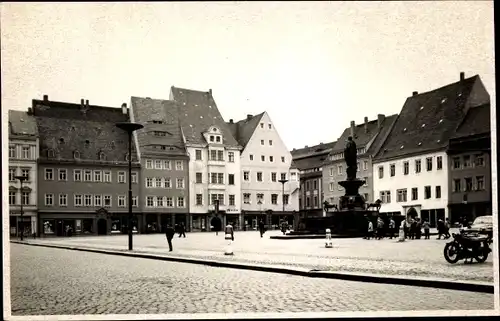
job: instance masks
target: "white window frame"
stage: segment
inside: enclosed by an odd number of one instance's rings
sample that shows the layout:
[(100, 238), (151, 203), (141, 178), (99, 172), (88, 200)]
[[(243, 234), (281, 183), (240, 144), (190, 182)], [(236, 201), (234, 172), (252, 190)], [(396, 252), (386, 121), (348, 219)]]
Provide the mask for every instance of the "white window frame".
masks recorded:
[[(181, 196), (177, 197), (177, 207), (180, 208), (184, 208), (185, 206), (185, 198)], [(181, 202), (182, 200), (182, 205), (180, 204)]]
[(342, 165), (338, 165), (337, 168), (337, 173), (338, 175), (342, 175), (343, 173), (343, 167)]
[[(74, 197), (74, 207), (83, 207), (84, 203), (84, 196), (81, 194), (75, 194)], [(76, 201), (79, 200), (80, 202)]]
[(163, 180), (163, 188), (167, 189), (171, 189), (172, 187), (172, 182), (170, 177), (164, 177)]
[(16, 181), (15, 177), (17, 174), (17, 168), (9, 168), (9, 182), (14, 182)]
[[(84, 197), (84, 206), (87, 207), (93, 207), (93, 195), (89, 194), (85, 194)], [(89, 199), (90, 203), (88, 204), (87, 200), (88, 201)]]
[(118, 195), (118, 201), (117, 199), (118, 205), (118, 207), (123, 208), (127, 206), (126, 201), (126, 196), (124, 195)]
[[(67, 181), (68, 179), (68, 173), (67, 169), (58, 169), (58, 181)], [(61, 176), (64, 176), (64, 178), (61, 178)]]
[(154, 163), (154, 168), (157, 169), (162, 169), (162, 165), (163, 165), (161, 160), (155, 160)]
[[(103, 207), (112, 207), (112, 195), (103, 195)], [(109, 205), (106, 205), (106, 201), (109, 200)]]
[(126, 183), (126, 172), (124, 171), (119, 171), (118, 174), (118, 183), (122, 183), (120, 184)]
[(145, 187), (148, 188), (153, 188), (154, 184), (153, 182), (153, 178), (151, 177), (146, 177), (145, 180)]
[(234, 152), (228, 152), (228, 162), (234, 163), (235, 161), (235, 157)]
[(163, 163), (163, 169), (166, 170), (171, 170), (171, 161), (169, 160), (164, 160)]
[(102, 198), (103, 200), (102, 195), (98, 194), (94, 195), (94, 206), (98, 207), (102, 207)]
[[(86, 182), (92, 182), (93, 180), (93, 174), (92, 170), (84, 170), (84, 175), (83, 180)], [(89, 178), (91, 179), (88, 179)]]
[(176, 165), (174, 166), (176, 166), (176, 170), (183, 170), (183, 161), (178, 161), (180, 160), (176, 161)]
[(17, 158), (17, 150), (16, 145), (9, 145), (9, 158), (15, 158), (13, 159)]
[(135, 171), (131, 173), (131, 177), (132, 181), (133, 184), (137, 184), (138, 182), (138, 172)]
[(13, 191), (9, 191), (9, 205), (18, 205), (16, 204), (17, 202), (17, 192)]
[[(196, 149), (195, 152), (195, 160), (199, 161), (203, 160), (203, 154), (201, 149)], [(198, 159), (198, 155), (199, 153), (199, 157)]]
[(183, 189), (185, 188), (184, 179), (185, 178), (177, 178), (176, 183), (176, 188), (179, 189)]
[(103, 178), (102, 170), (94, 170), (93, 174), (94, 182), (102, 182)]
[[(73, 172), (73, 181), (76, 182), (81, 182), (83, 180), (83, 176), (82, 169), (74, 169)], [(79, 174), (79, 179), (78, 177)]]
[(146, 169), (153, 169), (153, 161), (151, 159), (147, 159), (146, 162)]
[[(24, 159), (30, 159), (30, 154), (31, 154), (30, 152), (31, 150), (30, 146), (22, 146), (21, 149), (21, 158)], [(27, 154), (25, 156), (25, 153), (27, 150)]]
[(155, 177), (153, 180), (154, 183), (153, 187), (156, 188), (162, 188), (164, 185), (164, 178), (160, 177)]
[(243, 174), (243, 180), (246, 181), (250, 181), (250, 171), (244, 171)]
[[(50, 193), (46, 193), (44, 196), (45, 206), (54, 206), (54, 194)], [(52, 201), (48, 202), (48, 200), (49, 199)]]
[[(173, 197), (169, 196), (165, 197), (165, 203), (164, 201), (165, 207), (172, 208), (174, 207), (174, 202)], [(170, 202), (170, 206), (169, 204)]]
[[(196, 194), (195, 197), (195, 205), (198, 206), (203, 206), (203, 194)], [(201, 200), (198, 204), (198, 196), (201, 196)]]
[[(44, 176), (45, 180), (49, 181), (53, 181), (54, 179), (54, 169), (52, 168), (45, 168), (44, 172)], [(50, 177), (47, 176), (49, 176), (48, 174), (50, 173)]]
[(155, 207), (164, 207), (164, 198), (162, 197), (158, 196), (154, 198), (154, 203)]
[[(68, 195), (66, 194), (59, 194), (59, 200), (58, 198), (59, 204), (59, 206), (63, 207), (67, 207), (68, 205)], [(62, 203), (61, 200), (64, 200)]]
[(246, 204), (251, 204), (251, 193), (243, 193), (243, 203)]
[(132, 199), (132, 207), (138, 207), (138, 196), (133, 196)]
[(104, 171), (103, 174), (103, 181), (106, 183), (111, 183), (112, 181), (112, 172), (110, 171)]
[(368, 161), (364, 160), (363, 163), (363, 170), (368, 170)]
[(147, 208), (151, 208), (154, 207), (155, 203), (155, 197), (153, 196), (146, 196), (146, 197), (145, 201), (146, 205)]

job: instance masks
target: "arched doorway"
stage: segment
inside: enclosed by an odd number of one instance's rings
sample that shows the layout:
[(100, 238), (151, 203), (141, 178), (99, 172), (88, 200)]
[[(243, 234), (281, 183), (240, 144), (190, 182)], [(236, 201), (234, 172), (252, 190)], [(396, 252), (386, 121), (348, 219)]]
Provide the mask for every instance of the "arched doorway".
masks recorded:
[(98, 235), (106, 235), (107, 233), (107, 220), (102, 218), (98, 220), (97, 225), (97, 229)]
[(408, 217), (415, 219), (417, 216), (418, 218), (418, 212), (414, 209), (416, 208), (412, 207), (408, 210), (407, 214), (407, 218)]

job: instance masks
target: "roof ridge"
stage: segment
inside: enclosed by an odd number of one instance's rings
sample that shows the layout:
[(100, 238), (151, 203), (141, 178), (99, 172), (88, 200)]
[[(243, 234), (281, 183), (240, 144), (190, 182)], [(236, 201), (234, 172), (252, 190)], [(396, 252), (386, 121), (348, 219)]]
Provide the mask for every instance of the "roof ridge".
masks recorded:
[(457, 85), (464, 82), (472, 81), (472, 79), (476, 78), (480, 78), (478, 74), (475, 75), (468, 78), (465, 78), (462, 80), (457, 81), (428, 91), (416, 94), (415, 96), (411, 96), (407, 98), (414, 98), (419, 96), (428, 94), (435, 93), (444, 89), (447, 88)]

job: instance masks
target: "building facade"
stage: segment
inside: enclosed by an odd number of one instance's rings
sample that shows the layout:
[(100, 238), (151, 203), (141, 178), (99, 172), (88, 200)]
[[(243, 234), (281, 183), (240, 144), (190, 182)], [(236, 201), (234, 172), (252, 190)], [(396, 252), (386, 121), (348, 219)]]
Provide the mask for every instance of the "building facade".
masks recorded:
[(141, 166), (141, 186), (140, 190), (141, 210), (143, 214), (143, 224), (147, 233), (164, 232), (167, 223), (174, 227), (176, 223), (183, 223), (190, 231), (189, 218), (189, 158), (186, 152), (180, 128), (176, 102), (172, 101), (147, 98), (131, 97), (131, 120), (142, 124), (144, 128), (134, 133), (134, 137), (139, 148), (138, 153)]
[[(24, 235), (29, 235), (38, 233), (37, 224), (38, 219), (37, 216), (37, 164), (39, 140), (36, 122), (31, 113), (20, 111), (9, 110), (9, 150), (8, 154), (9, 158), (9, 170), (8, 174), (9, 186), (9, 225), (10, 235), (19, 235), (21, 230), (24, 230)], [(27, 178), (22, 184), (22, 191), (20, 182), (15, 176), (23, 176)], [(23, 214), (21, 220), (21, 202)]]
[(267, 111), (255, 116), (248, 114), (246, 119), (237, 122), (229, 121), (228, 125), (233, 135), (243, 148), (241, 155), (241, 184), (243, 219), (243, 229), (257, 229), (258, 222), (262, 217), (269, 228), (278, 228), (280, 220), (285, 220), (293, 226), (299, 207), (299, 177), (298, 170), (292, 167), (292, 157), (267, 113)]
[(177, 103), (180, 126), (184, 144), (189, 158), (189, 202), (190, 226), (193, 231), (210, 231), (217, 217), (224, 226), (229, 221), (238, 229), (242, 229), (243, 219), (241, 215), (241, 189), (240, 156), (241, 147), (235, 139), (220, 113), (212, 95), (212, 91), (204, 92), (174, 87), (172, 86), (169, 98)]
[(379, 114), (376, 120), (368, 121), (368, 117), (364, 117), (364, 124), (356, 125), (354, 121), (351, 121), (350, 127), (346, 128), (325, 161), (323, 167), (323, 180), (324, 200), (331, 204), (339, 205), (340, 197), (345, 195), (345, 190), (338, 182), (346, 179), (346, 167), (344, 157), (344, 150), (348, 137), (353, 137), (357, 147), (358, 162), (357, 167), (357, 177), (366, 182), (359, 190), (360, 195), (362, 195), (367, 202), (373, 202), (377, 199), (373, 194), (373, 175), (372, 158), (379, 150), (393, 125), (398, 115), (392, 115), (387, 117), (383, 114)]
[(451, 222), (460, 222), (465, 218), (472, 223), (477, 216), (488, 215), (492, 215), (491, 145), (490, 132), (490, 104), (485, 105), (470, 109), (465, 119), (459, 127), (456, 133), (450, 141), (447, 152), (448, 156), (448, 189), (449, 209)]
[(436, 225), (437, 220), (449, 217), (448, 203), (449, 191), (448, 159), (446, 152), (450, 139), (454, 134), (458, 126), (470, 109), (489, 102), (489, 96), (478, 75), (467, 79), (462, 72), (459, 81), (443, 87), (421, 94), (414, 92), (412, 96), (407, 99), (387, 139), (374, 159), (373, 165), (374, 179), (374, 195), (378, 195), (382, 203), (380, 212), (397, 214), (428, 219), (432, 227)]
[[(40, 140), (38, 166), (38, 197), (39, 225), (40, 234), (44, 236), (64, 236), (71, 232), (73, 234), (96, 234), (101, 235), (117, 233), (126, 233), (128, 221), (128, 136), (126, 132), (116, 127), (116, 123), (129, 120), (127, 108), (113, 108), (90, 105), (82, 99), (80, 104), (50, 101), (45, 95), (43, 100), (34, 100), (31, 111), (36, 119)], [(140, 168), (133, 145), (132, 159), (133, 163), (132, 181), (133, 185), (133, 204), (134, 219), (132, 223), (134, 231), (138, 232), (143, 229), (138, 200)]]

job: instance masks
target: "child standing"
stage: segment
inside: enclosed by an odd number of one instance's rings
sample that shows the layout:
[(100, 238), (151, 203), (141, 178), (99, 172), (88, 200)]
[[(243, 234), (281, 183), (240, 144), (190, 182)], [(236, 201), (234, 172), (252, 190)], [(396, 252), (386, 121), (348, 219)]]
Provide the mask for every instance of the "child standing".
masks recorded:
[(424, 230), (424, 237), (425, 235), (424, 239), (430, 239), (430, 225), (428, 221), (427, 222), (427, 218), (422, 225), (422, 226)]

